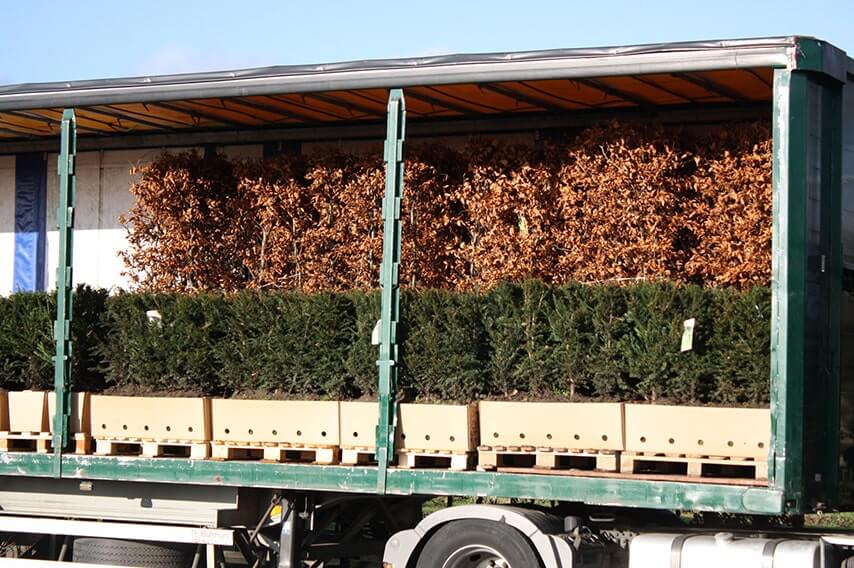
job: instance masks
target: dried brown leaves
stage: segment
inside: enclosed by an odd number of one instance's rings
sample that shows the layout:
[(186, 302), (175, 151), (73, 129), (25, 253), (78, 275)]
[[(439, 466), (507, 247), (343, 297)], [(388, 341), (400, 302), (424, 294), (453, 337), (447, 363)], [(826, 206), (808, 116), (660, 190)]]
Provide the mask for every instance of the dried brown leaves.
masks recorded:
[[(636, 279), (662, 279), (742, 287), (767, 283), (770, 277), (771, 205), (771, 146), (768, 128), (755, 123), (684, 132), (614, 123), (585, 130), (569, 145), (546, 144), (539, 148), (475, 139), (460, 151), (437, 145), (415, 148), (407, 157), (403, 214), (402, 284), (411, 286), (469, 289), (532, 276), (555, 282)], [(190, 153), (161, 156), (131, 189), (138, 200), (124, 221), (130, 229), (130, 247), (124, 258), (139, 285), (156, 290), (237, 289), (256, 286), (313, 291), (376, 287), (382, 252), (381, 204), (385, 175), (379, 155), (353, 156), (333, 150), (303, 157), (289, 157), (233, 163), (219, 156), (203, 157)]]

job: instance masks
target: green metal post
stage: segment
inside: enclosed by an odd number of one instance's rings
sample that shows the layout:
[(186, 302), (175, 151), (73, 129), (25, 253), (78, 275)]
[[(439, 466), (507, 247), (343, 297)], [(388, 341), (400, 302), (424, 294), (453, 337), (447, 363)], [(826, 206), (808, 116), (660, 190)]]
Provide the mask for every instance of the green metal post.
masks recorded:
[(807, 77), (787, 69), (778, 69), (774, 71), (773, 117), (773, 214), (772, 261), (771, 397), (772, 433), (769, 468), (771, 486), (784, 491), (790, 508), (795, 511), (800, 508), (803, 489), (805, 328), (806, 243), (806, 115)]
[(836, 499), (838, 481), (839, 383), (839, 306), (841, 291), (841, 88), (838, 81), (819, 73), (778, 68), (774, 76), (774, 170), (772, 284), (773, 288), (771, 393), (772, 429), (769, 476), (772, 487), (784, 492), (788, 512), (798, 513), (833, 504)]
[(384, 153), (386, 165), (386, 184), (383, 205), (384, 232), (383, 237), (383, 255), (380, 273), (381, 299), (381, 311), (379, 324), (379, 358), (377, 362), (379, 377), (378, 393), (379, 397), (379, 420), (376, 433), (376, 457), (378, 464), (377, 493), (382, 494), (386, 492), (387, 465), (394, 459), (394, 446), (397, 423), (397, 404), (398, 350), (396, 334), (399, 315), (399, 267), (401, 252), (401, 205), (404, 173), (403, 148), (405, 133), (405, 104), (402, 90), (395, 89), (390, 92), (388, 105), (387, 130)]
[(55, 341), (55, 386), (56, 408), (54, 419), (53, 445), (55, 457), (53, 472), (55, 477), (61, 477), (62, 451), (68, 444), (68, 427), (71, 408), (71, 395), (69, 387), (72, 361), (72, 344), (71, 331), (72, 309), (72, 275), (75, 178), (76, 136), (76, 119), (73, 109), (66, 109), (63, 113), (61, 125), (61, 144), (58, 158), (59, 190), (59, 202), (57, 210), (57, 221), (59, 232), (59, 260), (56, 279), (57, 311), (54, 331)]
[(827, 308), (828, 370), (827, 401), (824, 426), (826, 447), (824, 458), (824, 496), (830, 506), (836, 506), (839, 498), (839, 471), (841, 391), (840, 338), (843, 263), (842, 254), (842, 149), (843, 145), (842, 136), (843, 117), (842, 106), (842, 84), (824, 86), (822, 107), (824, 111), (823, 122), (824, 139), (822, 172), (827, 181), (824, 188), (823, 208), (824, 222), (829, 228), (826, 233), (828, 254), (827, 269), (830, 275), (827, 292), (830, 301)]

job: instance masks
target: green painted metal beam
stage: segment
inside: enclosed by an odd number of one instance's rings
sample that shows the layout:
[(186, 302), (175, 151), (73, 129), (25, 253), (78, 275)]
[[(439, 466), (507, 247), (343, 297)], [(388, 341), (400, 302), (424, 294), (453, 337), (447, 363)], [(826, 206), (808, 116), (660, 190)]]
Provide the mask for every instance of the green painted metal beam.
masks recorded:
[(842, 135), (843, 118), (842, 105), (842, 85), (827, 83), (823, 89), (822, 107), (824, 114), (823, 119), (822, 178), (826, 181), (823, 202), (823, 223), (828, 227), (826, 245), (829, 252), (827, 266), (829, 277), (827, 293), (830, 301), (827, 310), (827, 328), (829, 344), (828, 379), (827, 391), (828, 401), (826, 406), (824, 427), (826, 451), (824, 457), (824, 497), (828, 506), (836, 507), (839, 497), (839, 474), (841, 388), (840, 361), (841, 337), (840, 333), (843, 267), (842, 234), (842, 154), (843, 150)]
[(54, 368), (54, 384), (56, 399), (56, 408), (53, 427), (54, 468), (53, 475), (60, 478), (62, 469), (62, 450), (68, 446), (68, 430), (71, 404), (70, 380), (72, 361), (72, 348), (71, 325), (73, 309), (72, 285), (74, 206), (76, 185), (75, 176), (76, 144), (77, 138), (75, 113), (72, 109), (66, 109), (63, 113), (61, 124), (60, 152), (58, 158), (59, 192), (58, 206), (56, 215), (59, 235), (58, 249), (59, 255), (56, 282), (57, 289), (56, 303), (57, 309), (54, 329), (55, 345)]
[(96, 456), (77, 456), (66, 454), (64, 458), (64, 477), (69, 478), (144, 481), (246, 487), (282, 488), (318, 491), (373, 493), (376, 489), (376, 467), (327, 466), (308, 464), (274, 464), (250, 461), (221, 462), (209, 460), (165, 459), (151, 459), (130, 457)]
[(772, 437), (769, 474), (772, 487), (785, 493), (788, 512), (798, 513), (835, 502), (838, 490), (839, 428), (839, 308), (841, 289), (841, 92), (839, 82), (821, 72), (779, 69), (774, 71), (773, 120), (773, 190), (771, 388)]
[(791, 68), (801, 71), (809, 71), (822, 74), (844, 83), (846, 79), (848, 64), (848, 57), (844, 51), (825, 41), (816, 38), (806, 37), (797, 37), (795, 43), (793, 60)]
[(771, 381), (772, 438), (769, 459), (769, 476), (773, 487), (784, 492), (793, 511), (799, 510), (803, 491), (804, 407), (806, 244), (806, 115), (807, 81), (805, 75), (784, 69), (774, 71), (773, 130), (773, 183)]
[(377, 426), (375, 454), (378, 462), (377, 477), (377, 493), (385, 494), (386, 472), (395, 455), (394, 441), (397, 424), (397, 394), (398, 362), (397, 327), (399, 316), (399, 271), (401, 252), (401, 206), (404, 178), (403, 146), (405, 135), (405, 106), (402, 90), (396, 89), (390, 92), (388, 105), (387, 130), (384, 153), (386, 165), (386, 184), (383, 205), (384, 232), (383, 237), (383, 256), (380, 274), (381, 298), (381, 311), (379, 325), (378, 391), (379, 405), (379, 421)]
[[(441, 470), (413, 470), (388, 468), (387, 493), (397, 495), (442, 495), (498, 497), (582, 502), (594, 505), (752, 514), (780, 514), (783, 510), (783, 492), (772, 488), (714, 484), (590, 477)], [(305, 464), (275, 464), (255, 462), (218, 462), (186, 459), (89, 456), (66, 454), (63, 458), (63, 478), (193, 484), (364, 493), (373, 493), (376, 489), (377, 467), (322, 466)], [(0, 454), (0, 476), (22, 475), (48, 477), (52, 475), (52, 456), (18, 453)]]
[(402, 494), (451, 495), (481, 496), (565, 501), (607, 506), (699, 511), (711, 511), (750, 514), (780, 514), (783, 509), (782, 492), (764, 487), (753, 487), (613, 478), (479, 472), (443, 472), (396, 469), (389, 472), (388, 484), (389, 492)]

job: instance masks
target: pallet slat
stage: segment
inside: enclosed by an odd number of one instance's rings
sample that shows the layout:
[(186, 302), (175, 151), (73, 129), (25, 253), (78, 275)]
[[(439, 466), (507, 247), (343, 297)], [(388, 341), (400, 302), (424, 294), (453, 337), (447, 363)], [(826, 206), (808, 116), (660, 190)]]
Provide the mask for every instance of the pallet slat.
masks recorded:
[(341, 448), (341, 465), (375, 465), (377, 464), (375, 452), (374, 448), (359, 447), (357, 448)]
[(717, 477), (733, 478), (738, 477), (753, 479), (760, 481), (768, 479), (768, 465), (767, 461), (713, 457), (653, 455), (638, 453), (624, 452), (620, 457), (620, 467), (623, 472), (633, 474), (641, 474), (648, 473), (670, 475), (675, 474), (700, 479), (713, 479)]
[(312, 463), (322, 465), (332, 465), (338, 463), (338, 447), (322, 447), (300, 446), (289, 444), (264, 444), (252, 443), (242, 444), (230, 441), (226, 442), (215, 441), (211, 443), (211, 459), (227, 461), (234, 460), (259, 460), (269, 462), (279, 462)]
[(402, 469), (416, 469), (420, 468), (435, 469), (446, 469), (456, 471), (463, 471), (471, 469), (475, 454), (472, 452), (464, 452), (452, 453), (437, 451), (428, 451), (406, 450), (397, 453), (397, 459), (398, 467)]
[(562, 448), (540, 448), (498, 447), (480, 446), (478, 450), (478, 469), (482, 471), (491, 471), (507, 467), (536, 470), (560, 470), (575, 469), (591, 471), (619, 472), (620, 468), (619, 452), (610, 451), (578, 450), (570, 450)]
[(122, 456), (137, 456), (150, 458), (163, 457), (174, 457), (194, 459), (206, 459), (210, 457), (210, 445), (206, 442), (171, 440), (153, 440), (102, 438), (95, 438), (95, 455)]

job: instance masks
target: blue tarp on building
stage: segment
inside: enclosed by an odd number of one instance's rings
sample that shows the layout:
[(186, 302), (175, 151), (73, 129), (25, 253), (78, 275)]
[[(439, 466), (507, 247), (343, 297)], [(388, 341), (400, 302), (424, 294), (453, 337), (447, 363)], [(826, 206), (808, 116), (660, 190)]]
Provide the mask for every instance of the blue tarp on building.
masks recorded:
[(13, 291), (36, 291), (45, 289), (46, 193), (46, 161), (43, 153), (17, 154), (15, 172), (15, 233)]

